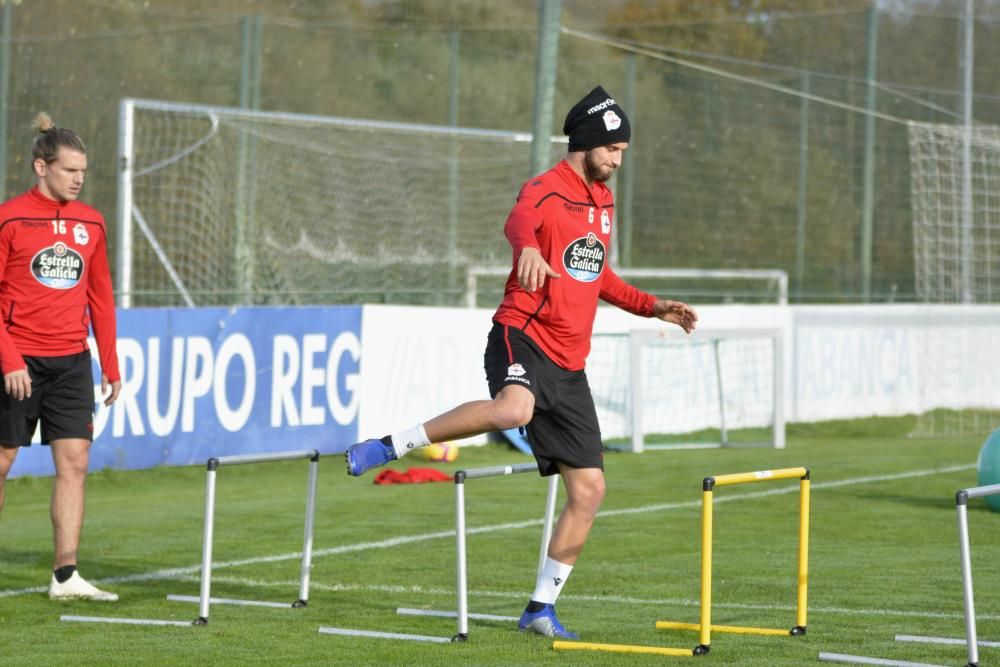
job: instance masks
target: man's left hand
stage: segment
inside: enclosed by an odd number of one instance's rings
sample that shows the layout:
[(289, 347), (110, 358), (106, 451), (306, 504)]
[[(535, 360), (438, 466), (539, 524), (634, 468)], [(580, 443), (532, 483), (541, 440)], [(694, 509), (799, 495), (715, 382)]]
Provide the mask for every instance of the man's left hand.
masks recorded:
[(121, 381), (109, 382), (107, 376), (102, 374), (101, 383), (101, 395), (106, 397), (104, 401), (104, 406), (111, 406), (117, 399), (120, 393), (121, 387)]
[(676, 324), (688, 333), (695, 329), (698, 318), (696, 311), (690, 306), (683, 302), (667, 300), (657, 300), (654, 304), (653, 311), (654, 317), (664, 321)]

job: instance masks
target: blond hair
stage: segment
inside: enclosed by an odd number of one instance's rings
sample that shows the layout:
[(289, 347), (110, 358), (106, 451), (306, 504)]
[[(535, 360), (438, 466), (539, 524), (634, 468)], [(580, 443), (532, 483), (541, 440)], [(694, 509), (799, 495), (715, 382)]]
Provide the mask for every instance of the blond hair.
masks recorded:
[(43, 160), (48, 165), (57, 159), (58, 148), (63, 147), (85, 154), (87, 149), (79, 136), (72, 130), (64, 128), (57, 128), (51, 118), (45, 111), (37, 113), (31, 125), (41, 134), (33, 141), (32, 152), (32, 163), (39, 159)]

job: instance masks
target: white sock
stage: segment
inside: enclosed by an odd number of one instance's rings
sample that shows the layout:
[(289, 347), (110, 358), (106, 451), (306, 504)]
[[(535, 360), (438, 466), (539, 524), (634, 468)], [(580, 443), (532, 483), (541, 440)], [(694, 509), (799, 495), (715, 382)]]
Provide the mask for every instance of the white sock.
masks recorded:
[(416, 426), (398, 433), (391, 435), (391, 440), (397, 459), (401, 459), (406, 454), (414, 449), (426, 446), (431, 444), (427, 437), (422, 424), (417, 424)]
[(541, 603), (554, 604), (560, 593), (563, 585), (574, 567), (557, 561), (547, 556), (538, 577), (535, 590), (530, 599)]

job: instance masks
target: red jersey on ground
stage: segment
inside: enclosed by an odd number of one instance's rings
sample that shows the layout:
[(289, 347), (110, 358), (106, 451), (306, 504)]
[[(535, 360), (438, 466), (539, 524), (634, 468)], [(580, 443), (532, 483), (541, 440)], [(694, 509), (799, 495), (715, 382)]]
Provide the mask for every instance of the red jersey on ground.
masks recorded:
[[(590, 188), (564, 159), (557, 166), (524, 184), (504, 227), (505, 233), (513, 249), (513, 269), (506, 283), (504, 297), (494, 316), (494, 321), (521, 329), (532, 338), (553, 362), (567, 370), (582, 370), (590, 350), (592, 330), (599, 298), (639, 316), (652, 317), (656, 297), (625, 283), (609, 266), (609, 250), (614, 208), (612, 192), (602, 183), (596, 182)], [(517, 278), (517, 261), (523, 248), (537, 248), (551, 268), (562, 277), (546, 279), (543, 289), (530, 293), (520, 287)]]
[(105, 221), (98, 211), (78, 201), (58, 202), (44, 196), (36, 187), (0, 205), (0, 315), (3, 325), (0, 329), (0, 368), (4, 374), (27, 367), (22, 356), (63, 356), (87, 351), (88, 327), (92, 325), (99, 352), (102, 373), (112, 382), (120, 380), (116, 349), (116, 316), (110, 272), (107, 257)]

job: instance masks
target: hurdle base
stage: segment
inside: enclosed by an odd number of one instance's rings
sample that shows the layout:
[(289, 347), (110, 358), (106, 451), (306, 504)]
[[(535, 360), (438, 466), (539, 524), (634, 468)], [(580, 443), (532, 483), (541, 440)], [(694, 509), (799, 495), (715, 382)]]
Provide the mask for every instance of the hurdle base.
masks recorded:
[(692, 653), (696, 656), (707, 655), (710, 651), (710, 645), (699, 644), (693, 649)]
[(845, 654), (821, 652), (818, 656), (819, 662), (827, 662), (844, 664), (867, 665), (881, 665), (887, 667), (946, 667), (938, 664), (934, 664), (890, 659), (875, 658), (871, 657)]
[(192, 625), (197, 626), (203, 626), (208, 625), (208, 617), (199, 617), (192, 621)]
[[(740, 626), (718, 625), (710, 625), (710, 631), (726, 634), (748, 634), (768, 636), (797, 636), (805, 634), (805, 627), (797, 626), (789, 630), (783, 629), (748, 627)], [(693, 623), (669, 621), (657, 621), (655, 628), (666, 630), (684, 630), (696, 632), (700, 632), (702, 626), (698, 623)]]
[(693, 650), (669, 647), (612, 644), (557, 640), (552, 643), (553, 651), (589, 651), (662, 655), (677, 657), (690, 657), (698, 654)]
[[(894, 641), (907, 642), (932, 643), (967, 646), (968, 642), (966, 638), (954, 638), (897, 634)], [(1000, 648), (1000, 641), (977, 640), (977, 645), (981, 647), (987, 647)]]
[(145, 619), (83, 616), (71, 615), (61, 615), (59, 620), (71, 622), (106, 623), (115, 624), (138, 625), (170, 626), (181, 627), (190, 627), (194, 624), (188, 622), (162, 619)]
[(303, 599), (299, 599), (292, 603), (292, 608), (306, 608), (308, 605), (308, 601)]
[(454, 643), (463, 642), (467, 642), (469, 637), (467, 633), (459, 633), (454, 635), (450, 640)]

